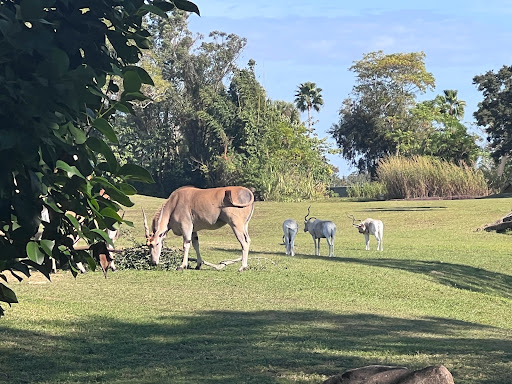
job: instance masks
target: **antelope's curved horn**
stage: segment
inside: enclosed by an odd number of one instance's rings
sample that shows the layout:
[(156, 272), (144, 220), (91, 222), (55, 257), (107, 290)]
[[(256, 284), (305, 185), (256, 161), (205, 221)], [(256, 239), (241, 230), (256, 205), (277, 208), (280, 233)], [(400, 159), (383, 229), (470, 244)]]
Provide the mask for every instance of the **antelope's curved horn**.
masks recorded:
[(149, 237), (149, 229), (147, 223), (146, 215), (144, 209), (141, 207), (142, 212), (143, 216), (144, 226), (145, 232), (145, 236), (148, 237)]
[(352, 224), (354, 225), (356, 224), (354, 224), (356, 220), (354, 216), (352, 215), (348, 215), (347, 213), (347, 217), (352, 219)]
[(307, 217), (308, 217), (310, 213), (310, 210), (311, 204), (308, 208), (308, 212), (304, 219), (306, 221), (307, 221)]

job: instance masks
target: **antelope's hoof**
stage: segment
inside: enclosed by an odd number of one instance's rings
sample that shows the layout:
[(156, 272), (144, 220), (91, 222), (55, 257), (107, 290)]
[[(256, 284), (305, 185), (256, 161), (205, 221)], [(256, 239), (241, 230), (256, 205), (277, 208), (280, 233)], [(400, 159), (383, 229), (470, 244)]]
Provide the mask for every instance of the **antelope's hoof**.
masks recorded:
[(179, 267), (175, 270), (180, 271), (184, 271), (184, 269), (187, 269), (182, 266)]
[(200, 270), (202, 265), (203, 264), (198, 264), (195, 268), (195, 270)]
[(242, 272), (248, 269), (248, 267), (240, 267), (238, 271), (238, 272)]

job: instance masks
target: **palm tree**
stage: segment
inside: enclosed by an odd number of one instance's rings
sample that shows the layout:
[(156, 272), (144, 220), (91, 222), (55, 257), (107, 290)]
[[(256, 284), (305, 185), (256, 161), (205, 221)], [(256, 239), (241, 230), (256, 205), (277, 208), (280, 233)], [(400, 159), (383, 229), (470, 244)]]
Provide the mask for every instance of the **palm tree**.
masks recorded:
[(321, 93), (322, 89), (316, 86), (316, 83), (312, 82), (306, 82), (299, 85), (297, 91), (295, 95), (295, 105), (301, 112), (308, 111), (308, 127), (311, 131), (311, 109), (313, 108), (318, 112), (320, 108), (324, 103)]
[(466, 101), (458, 100), (457, 96), (458, 90), (443, 90), (444, 96), (442, 95), (438, 96), (440, 102), (442, 103), (441, 112), (446, 113), (457, 118), (459, 120), (463, 118), (464, 114), (464, 109), (466, 105)]

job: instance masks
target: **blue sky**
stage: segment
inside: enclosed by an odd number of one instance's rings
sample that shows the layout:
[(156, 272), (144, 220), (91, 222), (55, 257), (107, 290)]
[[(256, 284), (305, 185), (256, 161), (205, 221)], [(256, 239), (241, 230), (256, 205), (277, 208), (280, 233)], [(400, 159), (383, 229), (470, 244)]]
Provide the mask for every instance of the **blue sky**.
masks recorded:
[[(327, 130), (338, 121), (338, 111), (344, 98), (348, 97), (355, 83), (355, 75), (347, 69), (365, 54), (382, 49), (385, 54), (424, 51), (426, 68), (436, 78), (436, 90), (419, 96), (419, 100), (431, 99), (446, 89), (458, 89), (458, 98), (467, 102), (464, 121), (474, 132), (483, 133), (474, 124), (473, 114), (482, 95), (472, 83), (473, 77), (491, 70), (497, 71), (504, 65), (512, 65), (512, 0), (467, 1), (358, 1), (348, 2), (320, 0), (316, 1), (297, 0), (293, 1), (267, 0), (258, 1), (208, 0), (194, 0), (201, 12), (201, 18), (194, 14), (189, 19), (189, 30), (207, 35), (211, 31), (216, 30), (236, 34), (247, 39), (247, 45), (239, 61), (239, 66), (245, 66), (250, 59), (256, 60), (256, 75), (271, 99), (292, 102), (298, 85), (307, 81), (313, 81), (321, 88), (325, 104), (319, 113), (314, 113), (315, 131), (320, 138), (328, 137)], [(356, 171), (340, 156), (329, 156), (330, 162), (339, 168), (341, 176)]]

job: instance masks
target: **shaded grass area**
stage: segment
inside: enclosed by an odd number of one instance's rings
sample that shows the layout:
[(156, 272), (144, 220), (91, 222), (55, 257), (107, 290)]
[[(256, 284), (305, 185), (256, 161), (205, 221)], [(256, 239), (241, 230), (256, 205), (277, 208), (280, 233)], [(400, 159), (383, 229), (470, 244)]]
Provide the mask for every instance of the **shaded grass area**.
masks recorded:
[[(449, 360), (449, 367), (457, 382), (470, 384), (484, 382), (498, 384), (509, 384), (509, 379), (495, 373), (510, 368), (512, 357), (512, 341), (504, 335), (501, 339), (494, 329), (476, 324), (440, 318), (405, 319), (369, 314), (334, 314), (327, 311), (300, 310), (288, 311), (205, 311), (190, 315), (163, 315), (141, 323), (126, 322), (107, 317), (93, 317), (76, 320), (66, 334), (52, 335), (40, 331), (18, 330), (0, 326), (2, 337), (9, 340), (16, 348), (0, 347), (0, 383), (102, 382), (115, 383), (152, 383), (161, 382), (184, 383), (251, 383), (316, 382), (349, 368), (378, 363), (402, 364), (414, 368)], [(70, 322), (55, 320), (45, 326), (68, 328)], [(480, 354), (486, 355), (486, 364), (482, 366)], [(480, 337), (468, 337), (478, 330)]]

